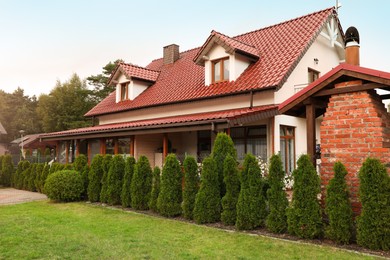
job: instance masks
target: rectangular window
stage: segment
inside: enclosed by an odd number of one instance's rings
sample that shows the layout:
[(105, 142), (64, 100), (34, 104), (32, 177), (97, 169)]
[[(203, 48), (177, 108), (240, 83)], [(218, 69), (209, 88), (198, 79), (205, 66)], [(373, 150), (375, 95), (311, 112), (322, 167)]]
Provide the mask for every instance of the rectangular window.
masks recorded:
[(315, 70), (309, 68), (308, 71), (308, 82), (309, 84), (313, 82), (319, 78), (319, 72)]
[(106, 154), (112, 154), (113, 156), (114, 152), (115, 144), (115, 140), (111, 138), (107, 138), (106, 141)]
[(212, 83), (220, 82), (229, 80), (229, 57), (226, 57), (224, 58), (212, 61)]
[(122, 83), (121, 86), (121, 101), (129, 99), (128, 98), (128, 87), (129, 83), (127, 81), (126, 83)]
[(230, 133), (232, 139), (234, 143), (237, 153), (238, 160), (244, 160), (245, 154), (250, 153), (256, 156), (260, 157), (264, 160), (267, 160), (267, 131), (266, 126), (253, 126), (249, 127), (243, 127), (231, 128)]
[(295, 168), (295, 129), (294, 127), (286, 126), (280, 126), (280, 153), (284, 168), (286, 173), (291, 173)]
[(130, 138), (119, 138), (118, 141), (118, 153), (124, 155), (122, 154), (130, 155)]
[(211, 131), (207, 130), (201, 130), (203, 131), (198, 131), (198, 147), (197, 152), (198, 158), (198, 162), (201, 162), (205, 158), (211, 154)]

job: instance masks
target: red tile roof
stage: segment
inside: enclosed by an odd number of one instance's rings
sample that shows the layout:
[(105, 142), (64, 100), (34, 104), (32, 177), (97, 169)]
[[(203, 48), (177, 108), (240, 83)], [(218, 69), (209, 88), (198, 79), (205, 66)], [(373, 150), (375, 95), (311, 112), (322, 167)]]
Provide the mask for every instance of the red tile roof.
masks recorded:
[(110, 95), (88, 112), (85, 116), (93, 116), (159, 105), (196, 100), (240, 93), (256, 90), (281, 87), (302, 57), (318, 35), (326, 22), (335, 15), (334, 7), (268, 27), (231, 38), (233, 41), (232, 46), (236, 46), (240, 42), (240, 48), (252, 46), (257, 50), (261, 58), (246, 69), (236, 81), (215, 83), (208, 86), (204, 86), (205, 78), (204, 67), (197, 65), (193, 60), (201, 49), (198, 48), (183, 52), (175, 63), (164, 65), (162, 59), (152, 61), (146, 68), (160, 72), (158, 80), (151, 86), (132, 101), (128, 100), (119, 103), (115, 103), (115, 94)]
[(155, 82), (159, 76), (159, 72), (134, 65), (130, 64), (123, 63), (119, 63), (117, 67), (112, 75), (110, 79), (110, 81), (117, 72), (118, 71), (122, 72), (127, 78), (135, 78), (148, 81)]
[(259, 51), (255, 47), (239, 41), (230, 37), (220, 33), (213, 30), (209, 37), (200, 49), (194, 59), (194, 62), (199, 65), (204, 65), (204, 61), (202, 57), (213, 47), (214, 43), (216, 43), (221, 46), (225, 48), (228, 53), (232, 54), (237, 51), (250, 56), (257, 58), (259, 58)]
[(244, 117), (257, 116), (262, 119), (275, 115), (277, 112), (277, 105), (266, 105), (250, 108), (243, 108), (212, 112), (199, 113), (195, 114), (175, 116), (168, 117), (119, 123), (94, 126), (58, 132), (54, 132), (40, 135), (41, 139), (64, 136), (84, 135), (97, 133), (108, 132), (115, 130), (132, 130), (149, 129), (155, 126), (162, 127), (177, 126), (178, 124), (189, 123), (196, 123), (200, 124), (209, 123), (216, 121), (223, 121), (228, 123), (232, 126), (240, 124)]

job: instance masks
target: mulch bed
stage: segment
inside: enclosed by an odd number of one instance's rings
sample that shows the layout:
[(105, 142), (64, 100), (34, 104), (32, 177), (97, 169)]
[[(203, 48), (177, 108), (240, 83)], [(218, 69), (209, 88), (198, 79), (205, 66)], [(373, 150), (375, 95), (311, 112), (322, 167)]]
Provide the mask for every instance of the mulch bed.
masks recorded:
[[(370, 255), (377, 256), (390, 259), (390, 251), (372, 250), (361, 247), (354, 243), (353, 244), (343, 245), (338, 244), (328, 239), (301, 239), (295, 236), (287, 234), (275, 234), (270, 232), (264, 228), (258, 228), (254, 230), (248, 231), (239, 231), (233, 226), (226, 226), (220, 222), (215, 223), (207, 224), (202, 224), (202, 226), (206, 226), (214, 228), (223, 230), (229, 232), (242, 232), (240, 233), (255, 235), (284, 240), (292, 241), (302, 243), (317, 245), (329, 246), (341, 249)], [(89, 203), (94, 205), (112, 208), (133, 212), (146, 215), (160, 218), (177, 220), (177, 221), (189, 223), (198, 225), (194, 221), (186, 219), (180, 216), (179, 217), (169, 218), (164, 217), (150, 210), (144, 211), (140, 210), (136, 210), (129, 208), (123, 208), (120, 206), (112, 206), (102, 203)]]

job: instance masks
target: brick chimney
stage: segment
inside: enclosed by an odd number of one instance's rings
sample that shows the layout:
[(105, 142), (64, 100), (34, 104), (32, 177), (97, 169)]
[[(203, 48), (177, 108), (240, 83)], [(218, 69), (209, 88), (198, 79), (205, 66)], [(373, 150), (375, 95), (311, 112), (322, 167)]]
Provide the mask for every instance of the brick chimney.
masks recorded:
[(180, 56), (179, 51), (179, 46), (175, 44), (170, 44), (172, 45), (165, 46), (163, 49), (163, 58), (164, 64), (171, 64), (178, 60)]
[(354, 27), (353, 26), (348, 28), (345, 34), (345, 55), (346, 63), (348, 64), (360, 66), (360, 56), (359, 52), (360, 46), (359, 47), (360, 40), (358, 30)]

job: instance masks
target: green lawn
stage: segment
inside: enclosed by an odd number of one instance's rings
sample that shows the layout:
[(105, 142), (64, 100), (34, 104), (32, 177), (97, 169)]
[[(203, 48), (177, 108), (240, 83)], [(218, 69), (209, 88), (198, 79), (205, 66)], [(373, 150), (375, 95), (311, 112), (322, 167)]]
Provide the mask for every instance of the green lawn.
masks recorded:
[(172, 220), (105, 208), (84, 203), (78, 203), (58, 204), (45, 201), (6, 206), (0, 206), (0, 259), (361, 259), (372, 259), (369, 257), (329, 247), (302, 244), (249, 235), (235, 232), (227, 232), (220, 230)]

